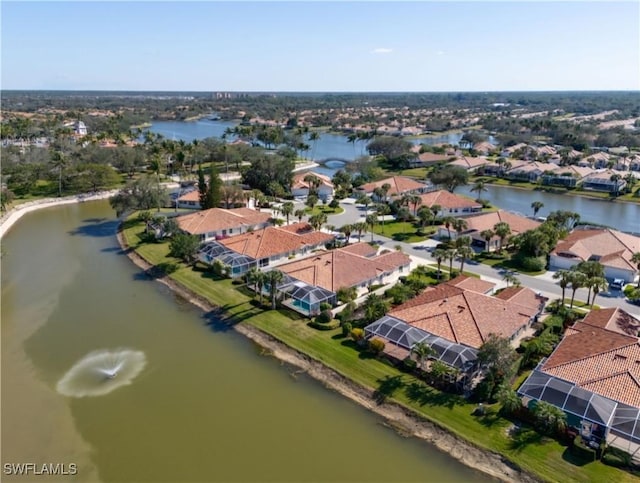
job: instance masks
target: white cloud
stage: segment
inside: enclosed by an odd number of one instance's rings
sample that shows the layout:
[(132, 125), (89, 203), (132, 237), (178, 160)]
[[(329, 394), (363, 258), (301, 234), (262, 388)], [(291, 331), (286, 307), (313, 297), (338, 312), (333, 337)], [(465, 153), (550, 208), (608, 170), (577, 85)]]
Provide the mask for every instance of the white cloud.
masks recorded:
[(371, 53), (376, 54), (388, 54), (394, 51), (390, 48), (377, 48), (373, 50), (372, 49)]

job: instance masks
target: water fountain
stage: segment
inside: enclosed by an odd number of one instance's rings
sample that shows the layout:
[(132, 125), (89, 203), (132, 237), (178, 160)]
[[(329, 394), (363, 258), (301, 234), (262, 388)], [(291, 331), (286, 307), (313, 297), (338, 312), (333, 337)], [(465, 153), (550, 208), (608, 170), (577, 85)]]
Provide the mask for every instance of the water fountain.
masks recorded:
[(102, 350), (89, 353), (75, 364), (69, 370), (59, 381), (57, 385), (57, 391), (64, 395), (74, 397), (97, 396), (104, 395), (122, 386), (130, 384), (135, 377), (141, 372), (146, 363), (146, 358), (143, 352), (126, 349), (119, 349), (114, 351)]

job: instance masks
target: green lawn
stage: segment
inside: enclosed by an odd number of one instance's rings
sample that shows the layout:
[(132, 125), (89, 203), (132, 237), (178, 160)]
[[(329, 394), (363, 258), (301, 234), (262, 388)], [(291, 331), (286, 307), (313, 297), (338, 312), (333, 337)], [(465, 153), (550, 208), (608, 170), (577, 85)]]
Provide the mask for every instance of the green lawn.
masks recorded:
[(484, 252), (475, 257), (475, 261), (497, 268), (502, 268), (533, 276), (544, 274), (546, 270), (536, 271), (532, 271), (526, 270), (515, 263), (509, 255), (503, 256), (502, 257), (492, 254), (487, 256)]
[(393, 220), (395, 221), (385, 221), (383, 226), (381, 223), (374, 226), (373, 229), (374, 233), (391, 238), (396, 241), (400, 241), (410, 243), (420, 242), (425, 240), (436, 231), (436, 228), (429, 226), (424, 228), (419, 234), (417, 225), (410, 222), (403, 222)]
[(332, 208), (327, 205), (317, 204), (313, 209), (309, 208), (310, 207), (305, 208), (305, 212), (310, 216), (316, 215), (322, 213), (323, 213), (329, 216), (332, 215), (340, 214), (344, 212), (344, 208), (340, 207), (340, 206), (336, 208)]
[[(567, 482), (636, 481), (631, 475), (598, 462), (579, 466), (572, 464), (566, 448), (554, 440), (541, 437), (533, 430), (525, 429), (515, 437), (508, 436), (507, 429), (512, 423), (497, 415), (497, 406), (489, 406), (483, 417), (471, 416), (476, 404), (470, 404), (461, 397), (441, 392), (426, 385), (412, 376), (402, 373), (389, 364), (361, 352), (351, 340), (342, 338), (340, 330), (318, 331), (307, 326), (307, 321), (287, 310), (267, 310), (260, 308), (243, 285), (234, 285), (231, 280), (217, 280), (208, 272), (181, 265), (170, 277), (225, 310), (228, 322), (249, 324), (271, 335), (289, 346), (322, 362), (346, 377), (389, 397), (448, 430), (455, 433), (479, 446), (505, 455), (516, 464), (546, 480)], [(132, 220), (124, 223), (124, 239), (151, 263), (176, 262), (168, 257), (168, 243), (141, 243), (142, 225)]]

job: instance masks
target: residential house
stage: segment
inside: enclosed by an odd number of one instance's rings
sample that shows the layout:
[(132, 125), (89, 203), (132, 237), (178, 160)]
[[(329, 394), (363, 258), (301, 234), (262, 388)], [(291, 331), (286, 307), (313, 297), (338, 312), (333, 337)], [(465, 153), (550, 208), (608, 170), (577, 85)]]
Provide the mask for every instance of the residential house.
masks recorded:
[(477, 153), (481, 155), (487, 155), (492, 153), (496, 150), (496, 146), (486, 141), (484, 142), (477, 143), (473, 145), (473, 150)]
[(569, 188), (575, 187), (589, 175), (593, 174), (593, 170), (588, 167), (583, 167), (570, 165), (568, 166), (558, 166), (550, 172), (548, 172), (542, 176), (542, 183), (545, 185), (563, 186)]
[(244, 208), (229, 209), (214, 208), (176, 217), (181, 230), (187, 233), (198, 236), (204, 242), (215, 239), (222, 238), (243, 233), (247, 231), (264, 228), (270, 224), (271, 216), (267, 213)]
[(525, 404), (530, 406), (536, 401), (544, 401), (562, 410), (567, 415), (567, 424), (583, 437), (585, 441), (598, 445), (604, 440), (629, 452), (630, 447), (637, 448), (640, 443), (640, 352), (639, 334), (640, 321), (619, 308), (593, 310), (582, 320), (577, 322), (567, 330), (564, 337), (550, 356), (542, 361), (517, 391)]
[(400, 176), (394, 176), (392, 177), (369, 183), (360, 186), (357, 190), (358, 192), (367, 194), (375, 198), (374, 190), (377, 188), (381, 188), (387, 183), (390, 187), (387, 193), (387, 198), (399, 197), (405, 194), (413, 193), (418, 194), (423, 193), (429, 190), (430, 186), (422, 182), (417, 181), (412, 178)]
[(492, 163), (487, 158), (483, 157), (471, 157), (461, 156), (454, 161), (448, 164), (452, 166), (456, 166), (461, 167), (470, 173), (474, 173), (486, 165)]
[(587, 156), (581, 160), (581, 164), (586, 164), (594, 169), (602, 169), (607, 167), (610, 161), (611, 156), (605, 152), (597, 152)]
[(217, 241), (221, 245), (235, 252), (256, 259), (259, 267), (263, 267), (276, 264), (284, 260), (298, 256), (303, 256), (314, 250), (321, 248), (334, 240), (334, 235), (314, 230), (307, 222), (302, 222), (280, 227), (272, 226), (259, 230), (255, 230)]
[(506, 159), (504, 163), (498, 163), (494, 161), (489, 161), (484, 165), (478, 168), (476, 173), (479, 175), (494, 176), (502, 176), (507, 171), (527, 164), (527, 161), (521, 160), (511, 159)]
[(457, 278), (437, 286), (428, 288), (416, 297), (391, 310), (387, 315), (365, 328), (365, 336), (382, 338), (388, 344), (389, 354), (402, 359), (408, 355), (415, 342), (425, 342), (435, 350), (435, 358), (453, 367), (466, 371), (470, 370), (474, 365), (478, 350), (492, 333), (506, 338), (516, 345), (526, 329), (535, 321), (543, 309), (547, 299), (536, 294), (532, 290), (523, 287), (511, 288), (504, 297), (487, 295), (488, 289), (484, 286), (463, 288), (468, 281), (466, 277), (462, 279)]
[(552, 172), (558, 167), (552, 163), (530, 162), (517, 167), (513, 167), (505, 173), (505, 177), (512, 180), (529, 182), (532, 183), (536, 183), (544, 174)]
[(177, 203), (177, 207), (183, 209), (201, 209), (200, 200), (200, 192), (197, 190), (192, 190), (178, 197), (176, 201)]
[(421, 201), (420, 207), (425, 206), (430, 208), (436, 205), (441, 207), (437, 214), (438, 217), (454, 216), (458, 217), (481, 212), (483, 208), (481, 204), (469, 198), (451, 193), (446, 190), (439, 190), (420, 195)]
[[(374, 255), (370, 248), (364, 247), (365, 243), (360, 243), (329, 251), (280, 265), (277, 268), (288, 276), (288, 283), (277, 286), (284, 296), (284, 304), (307, 315), (317, 314), (321, 302), (332, 299), (335, 304), (335, 295), (340, 288), (356, 287), (359, 294), (367, 293), (369, 286), (389, 283), (401, 274), (409, 274), (412, 262), (409, 256), (399, 251), (386, 252)], [(310, 297), (315, 289), (321, 289), (322, 298), (317, 295)], [(326, 294), (334, 294), (333, 298)]]
[(529, 146), (525, 143), (518, 143), (518, 144), (504, 148), (499, 155), (506, 158), (510, 157), (516, 152), (520, 151)]
[(420, 153), (414, 158), (409, 161), (409, 166), (413, 168), (416, 167), (422, 167), (431, 166), (440, 163), (444, 163), (450, 160), (453, 156), (446, 154), (437, 154), (429, 152)]
[(585, 228), (573, 230), (565, 239), (560, 241), (550, 255), (549, 266), (551, 270), (568, 269), (583, 261), (598, 261), (604, 266), (606, 279), (622, 279), (628, 283), (633, 282), (638, 274), (637, 266), (631, 260), (633, 254), (640, 251), (640, 237), (631, 235), (610, 229), (603, 229)]
[[(608, 169), (593, 173), (585, 177), (582, 184), (582, 189), (589, 190), (609, 192), (621, 191), (626, 187), (627, 183), (624, 179), (625, 173)], [(619, 175), (622, 179), (611, 179), (615, 175)]]
[(310, 171), (311, 172), (304, 172), (295, 174), (292, 181), (291, 189), (292, 195), (296, 198), (301, 198), (305, 199), (309, 195), (310, 187), (310, 183), (304, 179), (310, 175), (316, 177), (320, 183), (316, 190), (318, 198), (324, 201), (330, 201), (334, 195), (334, 186), (330, 177), (328, 176)]
[[(500, 238), (494, 235), (487, 244), (486, 239), (482, 237), (481, 233), (486, 230), (493, 230), (494, 226), (499, 223), (507, 223), (511, 229), (511, 234), (508, 238), (538, 227), (541, 223), (521, 215), (503, 210), (499, 210), (495, 212), (489, 212), (471, 216), (464, 219), (467, 223), (467, 228), (459, 234), (459, 236), (470, 236), (472, 240), (472, 244), (487, 251), (493, 251), (499, 249)], [(449, 231), (444, 227), (440, 227), (438, 231), (438, 236), (443, 237), (449, 237)], [(455, 239), (458, 235), (456, 232), (451, 229), (451, 238)], [(506, 243), (508, 239), (503, 241)]]

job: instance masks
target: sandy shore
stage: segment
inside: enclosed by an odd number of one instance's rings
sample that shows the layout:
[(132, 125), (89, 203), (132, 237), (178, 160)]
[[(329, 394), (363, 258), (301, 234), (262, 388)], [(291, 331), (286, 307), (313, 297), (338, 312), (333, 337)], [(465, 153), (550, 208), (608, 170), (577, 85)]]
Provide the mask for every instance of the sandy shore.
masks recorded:
[[(364, 407), (383, 417), (391, 427), (404, 434), (417, 437), (430, 443), (466, 465), (501, 481), (514, 482), (538, 482), (538, 479), (518, 468), (499, 454), (479, 448), (418, 415), (402, 405), (392, 402), (377, 404), (373, 397), (373, 391), (350, 380), (316, 360), (291, 348), (256, 328), (245, 324), (235, 324), (232, 328), (266, 349), (276, 358), (299, 368), (329, 388), (349, 398)], [(154, 267), (141, 257), (132, 249), (127, 247), (121, 231), (117, 235), (119, 244), (133, 263), (183, 298), (206, 312), (219, 312), (222, 320), (226, 315), (202, 297), (188, 290), (175, 281), (155, 271)]]
[(61, 198), (51, 198), (36, 200), (19, 205), (6, 212), (0, 219), (0, 240), (9, 230), (20, 218), (26, 214), (36, 210), (50, 207), (81, 202), (99, 200), (111, 197), (116, 194), (119, 190), (112, 190), (86, 194), (75, 195)]

